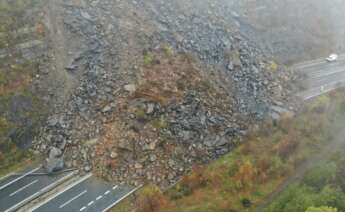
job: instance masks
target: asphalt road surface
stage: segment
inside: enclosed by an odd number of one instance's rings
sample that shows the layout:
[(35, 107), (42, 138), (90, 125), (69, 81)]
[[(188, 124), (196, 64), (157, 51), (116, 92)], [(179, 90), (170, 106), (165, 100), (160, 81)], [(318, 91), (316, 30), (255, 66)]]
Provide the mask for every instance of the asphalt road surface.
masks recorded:
[(16, 206), (34, 197), (41, 191), (48, 187), (66, 175), (67, 174), (61, 174), (52, 176), (42, 175), (31, 175), (34, 174), (41, 173), (43, 170), (39, 167), (35, 168), (32, 168), (23, 172), (23, 175), (12, 175), (5, 178), (1, 180), (0, 185), (0, 212), (6, 212), (15, 210)]
[(90, 174), (82, 178), (78, 181), (56, 194), (36, 208), (32, 209), (33, 212), (63, 212), (67, 211), (76, 212), (98, 212), (105, 211), (113, 206), (136, 190), (130, 187), (113, 185), (97, 179)]
[(294, 69), (304, 74), (306, 78), (303, 80), (304, 86), (306, 89), (298, 94), (301, 97), (306, 100), (311, 99), (320, 95), (326, 93), (335, 89), (341, 86), (344, 86), (345, 82), (345, 55), (340, 55), (337, 61), (333, 62), (328, 62), (324, 59), (315, 60), (303, 63), (293, 66)]

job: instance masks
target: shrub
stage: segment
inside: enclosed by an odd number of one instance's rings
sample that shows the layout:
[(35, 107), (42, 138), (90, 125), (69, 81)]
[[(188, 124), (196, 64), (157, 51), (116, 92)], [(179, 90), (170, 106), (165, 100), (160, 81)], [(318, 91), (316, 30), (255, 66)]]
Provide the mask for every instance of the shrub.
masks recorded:
[(344, 193), (345, 191), (345, 158), (341, 158), (341, 159), (337, 161), (337, 168), (335, 177), (334, 184), (340, 187), (343, 191)]
[(153, 64), (154, 60), (154, 57), (152, 53), (148, 51), (145, 51), (144, 54), (143, 59), (144, 65), (148, 66), (149, 65)]
[(308, 171), (305, 176), (303, 180), (303, 182), (307, 185), (311, 187), (317, 191), (321, 191), (322, 188), (333, 180), (335, 176), (336, 168), (335, 164), (326, 164), (328, 165), (319, 166)]
[(327, 207), (317, 207), (319, 208), (313, 207), (311, 207), (307, 209), (306, 212), (337, 212), (339, 211), (335, 208)]
[(250, 208), (252, 206), (252, 202), (247, 198), (243, 198), (241, 201), (242, 206), (246, 208)]
[(167, 211), (169, 204), (168, 200), (167, 200), (158, 187), (154, 186), (146, 186), (142, 191), (136, 202), (137, 206), (138, 212), (160, 212)]
[(281, 159), (286, 159), (297, 150), (299, 144), (296, 137), (290, 134), (290, 135), (285, 136), (284, 140), (279, 143), (277, 147), (277, 153)]
[(257, 170), (250, 161), (246, 161), (240, 166), (238, 171), (234, 177), (236, 183), (238, 188), (249, 187), (251, 187), (255, 181), (257, 174)]
[(207, 185), (207, 179), (204, 175), (205, 172), (203, 167), (199, 166), (195, 166), (193, 169), (192, 173), (190, 175), (186, 176), (182, 179), (180, 190), (182, 193), (182, 194), (186, 196), (189, 195), (195, 190), (199, 188), (203, 187)]

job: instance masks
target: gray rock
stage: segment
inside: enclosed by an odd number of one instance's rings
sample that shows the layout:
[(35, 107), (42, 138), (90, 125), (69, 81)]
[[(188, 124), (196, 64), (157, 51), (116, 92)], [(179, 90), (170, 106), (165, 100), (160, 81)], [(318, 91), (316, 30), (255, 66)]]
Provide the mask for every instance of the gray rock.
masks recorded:
[(84, 166), (84, 171), (86, 172), (90, 172), (92, 169), (93, 168), (89, 165), (85, 165), (87, 166)]
[(48, 158), (46, 159), (45, 168), (47, 172), (47, 173), (51, 173), (59, 171), (63, 169), (64, 167), (64, 161), (62, 157), (60, 158)]
[(124, 86), (124, 88), (127, 92), (134, 93), (136, 90), (136, 85), (134, 84), (128, 84)]
[(118, 154), (114, 151), (112, 151), (110, 155), (110, 158), (114, 159), (118, 157)]
[(135, 163), (134, 168), (137, 169), (142, 169), (143, 168), (142, 164), (138, 163)]
[(151, 155), (150, 156), (150, 161), (152, 162), (156, 161), (157, 157), (157, 156), (153, 154)]
[(109, 105), (108, 105), (106, 106), (102, 109), (103, 114), (104, 113), (106, 113), (111, 111), (112, 109), (113, 108)]
[(52, 147), (49, 151), (49, 158), (51, 159), (55, 158), (59, 158), (62, 154), (62, 151), (59, 149), (55, 147)]
[(149, 104), (146, 104), (146, 114), (149, 115), (153, 114), (155, 110), (155, 104), (151, 103), (147, 103)]

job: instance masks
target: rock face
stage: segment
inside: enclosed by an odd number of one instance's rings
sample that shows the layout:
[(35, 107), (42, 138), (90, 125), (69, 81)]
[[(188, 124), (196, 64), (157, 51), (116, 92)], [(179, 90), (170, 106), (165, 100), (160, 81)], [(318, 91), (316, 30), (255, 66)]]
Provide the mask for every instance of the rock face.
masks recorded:
[(85, 172), (94, 171), (106, 178), (115, 181), (136, 184), (147, 180), (163, 186), (168, 186), (189, 170), (194, 163), (210, 161), (230, 151), (252, 124), (257, 124), (272, 112), (271, 108), (278, 102), (287, 103), (291, 90), (289, 86), (294, 73), (277, 66), (258, 49), (255, 44), (250, 42), (239, 33), (231, 31), (233, 27), (225, 9), (206, 0), (194, 0), (186, 2), (181, 0), (165, 1), (156, 0), (146, 1), (119, 1), (104, 0), (100, 1), (64, 1), (60, 3), (54, 1), (56, 18), (62, 22), (64, 27), (63, 42), (68, 54), (62, 67), (79, 80), (65, 103), (48, 119), (46, 127), (42, 128), (34, 143), (34, 148), (45, 153), (53, 147), (49, 155), (50, 167), (61, 167), (60, 157), (55, 157), (60, 149), (69, 166), (82, 167)]

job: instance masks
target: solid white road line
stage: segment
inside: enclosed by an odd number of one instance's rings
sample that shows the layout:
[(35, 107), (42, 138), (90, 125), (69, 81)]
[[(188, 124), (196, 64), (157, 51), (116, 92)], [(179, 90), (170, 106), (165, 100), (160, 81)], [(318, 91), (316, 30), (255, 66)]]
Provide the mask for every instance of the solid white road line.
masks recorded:
[(16, 173), (12, 172), (4, 176), (0, 177), (0, 184), (1, 182), (2, 181), (7, 178), (13, 175), (14, 174)]
[(345, 68), (343, 66), (341, 69), (337, 69), (329, 71), (325, 71), (318, 73), (309, 74), (308, 80), (309, 79), (314, 79), (327, 76), (339, 73), (345, 72)]
[[(326, 63), (328, 63), (325, 58), (319, 58), (321, 59), (317, 59), (313, 60), (300, 63), (290, 66), (293, 68), (303, 68), (307, 67), (321, 64)], [(338, 62), (343, 60), (345, 57), (345, 55), (338, 55), (338, 59), (337, 60)]]
[(38, 180), (35, 180), (28, 184), (22, 187), (9, 195), (10, 197), (18, 193), (32, 185), (38, 182), (40, 180), (36, 179)]
[[(33, 211), (39, 208), (47, 203), (61, 194), (70, 189), (78, 184), (91, 177), (92, 175), (91, 173), (81, 178), (77, 181), (66, 187), (66, 188), (59, 192), (46, 199), (45, 201), (40, 202), (40, 204), (39, 204), (29, 210), (32, 211)], [(73, 172), (68, 175), (65, 177), (70, 177), (70, 176), (75, 174), (75, 172)]]
[(42, 167), (40, 166), (30, 171), (15, 179), (4, 185), (0, 187), (0, 191), (1, 190), (7, 187), (23, 178), (32, 173), (40, 169)]
[(39, 192), (37, 192), (35, 193), (26, 199), (24, 199), (24, 200), (18, 203), (10, 208), (4, 211), (6, 212), (10, 212), (15, 211), (18, 206), (19, 208), (19, 205), (23, 204), (23, 202), (27, 201), (28, 198), (29, 199), (37, 195), (39, 195)]
[(74, 197), (63, 204), (59, 206), (60, 209), (67, 205), (78, 198), (88, 192), (86, 191), (88, 190), (84, 190), (84, 191), (80, 193)]
[(137, 190), (143, 186), (144, 185), (141, 185), (132, 190), (128, 193), (119, 199), (117, 200), (102, 211), (102, 212), (106, 212), (107, 211), (113, 207), (124, 199), (126, 198)]
[[(73, 173), (73, 172), (61, 178), (49, 185), (40, 190), (27, 198), (18, 203), (14, 205), (10, 208), (5, 211), (5, 212), (16, 211), (17, 211), (17, 209), (21, 207), (28, 202), (36, 198), (40, 195), (50, 190), (50, 189), (58, 184), (68, 178), (75, 173)], [(31, 211), (32, 211), (32, 209), (28, 210)]]

